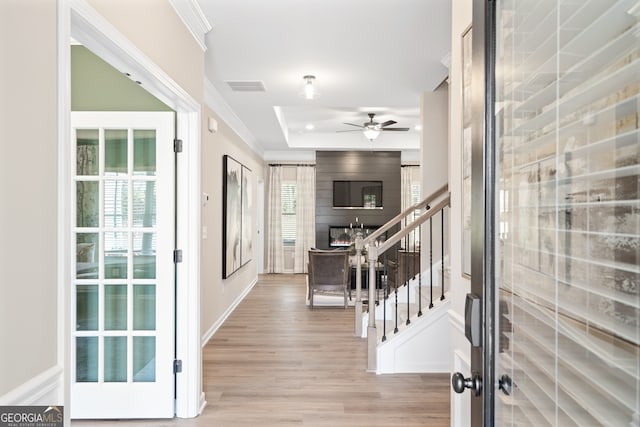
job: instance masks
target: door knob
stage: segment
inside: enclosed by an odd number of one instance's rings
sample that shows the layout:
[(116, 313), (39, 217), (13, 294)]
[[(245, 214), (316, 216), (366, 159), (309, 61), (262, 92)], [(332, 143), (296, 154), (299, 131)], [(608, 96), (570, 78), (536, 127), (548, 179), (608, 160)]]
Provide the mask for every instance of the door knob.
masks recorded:
[(511, 394), (513, 386), (513, 384), (512, 380), (509, 375), (505, 374), (500, 377), (499, 382), (499, 389), (503, 391), (504, 394), (509, 395)]
[(464, 374), (457, 372), (452, 375), (452, 387), (456, 393), (462, 393), (468, 388), (474, 391), (475, 396), (480, 396), (482, 387), (482, 382), (480, 376), (478, 372), (473, 372), (471, 378), (464, 378)]

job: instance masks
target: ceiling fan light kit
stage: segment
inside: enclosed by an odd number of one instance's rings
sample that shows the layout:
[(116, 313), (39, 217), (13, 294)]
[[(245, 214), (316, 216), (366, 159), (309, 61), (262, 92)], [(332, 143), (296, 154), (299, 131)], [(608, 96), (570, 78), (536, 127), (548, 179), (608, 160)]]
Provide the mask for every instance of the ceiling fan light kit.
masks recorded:
[[(359, 125), (351, 123), (344, 123), (344, 124), (360, 128), (363, 133), (365, 137), (371, 141), (375, 140), (379, 135), (381, 131), (407, 131), (410, 129), (408, 127), (400, 128), (388, 128), (388, 126), (398, 123), (393, 120), (388, 120), (382, 123), (374, 122), (375, 113), (368, 113), (369, 121)], [(338, 131), (341, 132), (349, 132), (354, 130), (346, 130), (344, 131)]]
[(380, 134), (380, 130), (379, 129), (371, 128), (366, 128), (363, 132), (366, 138), (370, 140), (371, 141), (375, 140), (379, 135)]

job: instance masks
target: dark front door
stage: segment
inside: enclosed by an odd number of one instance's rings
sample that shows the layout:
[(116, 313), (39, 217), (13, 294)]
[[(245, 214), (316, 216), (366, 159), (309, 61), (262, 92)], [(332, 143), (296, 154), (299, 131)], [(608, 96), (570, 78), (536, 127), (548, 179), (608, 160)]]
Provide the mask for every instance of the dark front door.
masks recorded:
[(459, 373), (455, 373), (452, 378), (452, 385), (457, 392), (471, 393), (471, 426), (494, 425), (494, 394), (492, 388), (494, 381), (494, 320), (495, 316), (494, 255), (497, 236), (494, 223), (495, 193), (494, 117), (493, 88), (493, 52), (495, 5), (493, 1), (477, 0), (473, 4), (471, 105), (472, 103), (471, 183), (471, 293), (467, 295), (465, 306), (465, 333), (471, 345), (471, 376), (466, 378)]

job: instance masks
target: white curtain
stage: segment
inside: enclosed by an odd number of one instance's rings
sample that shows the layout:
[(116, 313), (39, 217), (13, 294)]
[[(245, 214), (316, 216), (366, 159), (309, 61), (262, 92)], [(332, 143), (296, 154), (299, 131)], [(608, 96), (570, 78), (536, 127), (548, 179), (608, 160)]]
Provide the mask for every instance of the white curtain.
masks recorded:
[[(413, 205), (412, 196), (412, 187), (414, 171), (419, 167), (416, 166), (403, 166), (401, 169), (401, 211), (403, 212), (411, 206)], [(418, 243), (418, 234), (416, 230), (413, 230), (409, 235), (408, 239), (402, 241), (401, 246), (404, 247), (408, 242), (408, 247), (404, 249), (413, 250)], [(406, 223), (412, 222), (414, 218), (414, 215), (410, 214), (406, 218)]]
[(315, 247), (315, 166), (298, 166), (296, 172), (296, 239), (294, 257), (294, 273), (307, 273), (308, 255), (309, 248)]
[(268, 213), (267, 260), (267, 273), (283, 273), (283, 242), (281, 226), (282, 206), (281, 200), (282, 184), (282, 166), (270, 166), (269, 173)]
[(412, 205), (411, 200), (411, 191), (412, 179), (413, 171), (414, 167), (406, 166), (401, 167), (401, 211), (404, 211)]

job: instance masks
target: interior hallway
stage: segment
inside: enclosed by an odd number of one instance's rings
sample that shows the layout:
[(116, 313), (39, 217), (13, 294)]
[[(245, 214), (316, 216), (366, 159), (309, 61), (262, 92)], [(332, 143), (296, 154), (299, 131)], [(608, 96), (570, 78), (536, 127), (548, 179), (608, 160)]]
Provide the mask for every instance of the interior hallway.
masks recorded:
[[(317, 308), (312, 311), (305, 304), (305, 275), (261, 275), (257, 284), (217, 332), (204, 349), (203, 360), (204, 389), (208, 403), (200, 418), (187, 420), (119, 422), (120, 426), (361, 426), (449, 426), (449, 374), (425, 374), (377, 375), (366, 372), (366, 341), (353, 336), (354, 308)], [(72, 427), (109, 426), (113, 421), (97, 422), (75, 421)]]

